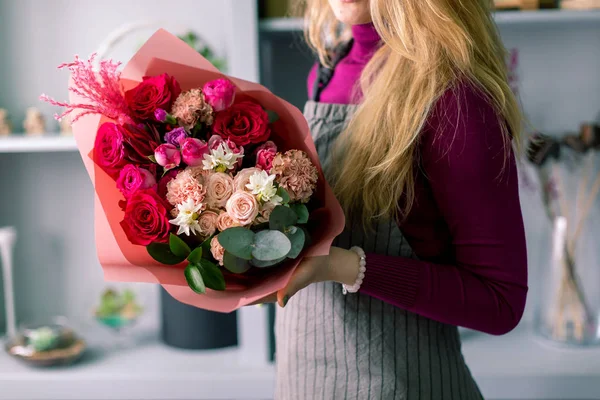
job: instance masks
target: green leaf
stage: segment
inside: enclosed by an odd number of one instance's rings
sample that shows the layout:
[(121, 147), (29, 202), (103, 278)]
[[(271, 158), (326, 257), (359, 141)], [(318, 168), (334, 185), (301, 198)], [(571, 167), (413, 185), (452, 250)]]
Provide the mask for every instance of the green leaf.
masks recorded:
[(286, 232), (286, 236), (287, 236), (291, 243), (291, 249), (287, 256), (289, 258), (293, 259), (297, 258), (304, 248), (305, 240), (305, 236), (303, 230), (296, 227), (290, 227), (294, 229), (289, 229), (289, 232)]
[(185, 258), (190, 254), (191, 250), (189, 246), (180, 238), (172, 233), (171, 232), (169, 239), (169, 244), (171, 252), (177, 256)]
[(263, 261), (255, 259), (254, 259), (249, 262), (251, 266), (258, 268), (266, 268), (275, 266), (285, 260), (288, 257), (283, 257), (278, 259), (269, 261)]
[(225, 280), (222, 272), (219, 267), (210, 261), (206, 259), (201, 259), (200, 264), (200, 270), (205, 283), (206, 287), (211, 289), (220, 291), (224, 291), (226, 287)]
[(283, 187), (279, 186), (277, 190), (277, 195), (281, 197), (283, 200), (282, 199), (283, 204), (286, 204), (290, 202), (290, 198), (289, 194)]
[(279, 120), (279, 115), (275, 112), (271, 110), (267, 110), (266, 112), (267, 112), (269, 119), (269, 123), (273, 123)]
[(206, 291), (206, 286), (202, 275), (198, 265), (194, 264), (188, 264), (184, 272), (185, 277), (188, 284), (191, 289), (195, 292), (203, 295)]
[(203, 252), (202, 254), (204, 258), (210, 258), (208, 257), (212, 256), (211, 247), (211, 241), (214, 236), (212, 236), (204, 240), (200, 246), (202, 248)]
[(146, 247), (146, 248), (151, 257), (155, 260), (163, 264), (170, 265), (175, 265), (180, 263), (184, 261), (185, 257), (178, 256), (172, 253), (169, 245), (165, 243), (152, 243)]
[(250, 265), (248, 261), (237, 257), (230, 253), (225, 251), (223, 259), (223, 263), (225, 268), (231, 272), (237, 274), (242, 274), (250, 269)]
[(285, 234), (277, 230), (266, 230), (257, 233), (255, 237), (255, 244), (252, 253), (253, 257), (261, 261), (272, 261), (287, 256), (291, 249), (291, 243)]
[(286, 228), (294, 225), (298, 222), (298, 217), (295, 212), (288, 207), (282, 206), (276, 206), (273, 210), (271, 214), (269, 219), (270, 229), (282, 231)]
[(187, 258), (187, 259), (190, 263), (199, 264), (202, 259), (203, 252), (203, 248), (201, 246), (196, 248), (191, 252)]
[(290, 205), (290, 207), (296, 214), (298, 218), (297, 224), (304, 224), (308, 222), (309, 217), (309, 213), (308, 209), (305, 204), (299, 203), (295, 203)]
[(151, 162), (156, 163), (157, 163), (156, 159), (154, 155), (151, 155), (147, 157)]
[(218, 235), (218, 240), (222, 247), (237, 257), (247, 260), (252, 259), (252, 251), (255, 237), (255, 233), (248, 229), (241, 227), (233, 227), (225, 230)]

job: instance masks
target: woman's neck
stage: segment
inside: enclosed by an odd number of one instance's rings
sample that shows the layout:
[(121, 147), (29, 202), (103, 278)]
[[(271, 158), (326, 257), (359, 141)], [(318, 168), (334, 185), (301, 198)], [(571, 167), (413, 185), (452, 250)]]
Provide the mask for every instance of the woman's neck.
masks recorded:
[(366, 23), (368, 24), (353, 25), (351, 28), (354, 41), (350, 54), (353, 59), (362, 60), (364, 61), (369, 59), (377, 49), (380, 43), (381, 39), (372, 23)]

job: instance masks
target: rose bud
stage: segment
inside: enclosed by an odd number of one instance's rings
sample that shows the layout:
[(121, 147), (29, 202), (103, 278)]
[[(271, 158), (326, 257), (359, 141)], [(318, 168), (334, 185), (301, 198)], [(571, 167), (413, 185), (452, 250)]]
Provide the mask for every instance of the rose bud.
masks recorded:
[(169, 143), (165, 144), (162, 144), (156, 148), (154, 155), (157, 163), (163, 167), (168, 170), (177, 167), (181, 162), (181, 155), (179, 151), (175, 145)]
[(231, 106), (233, 103), (235, 96), (235, 87), (232, 82), (227, 79), (221, 78), (206, 83), (202, 89), (205, 99), (212, 107), (215, 112), (221, 111)]
[(209, 153), (210, 149), (207, 143), (201, 140), (194, 138), (187, 138), (182, 141), (181, 147), (181, 151), (184, 162), (189, 166), (201, 166), (204, 159), (204, 155)]

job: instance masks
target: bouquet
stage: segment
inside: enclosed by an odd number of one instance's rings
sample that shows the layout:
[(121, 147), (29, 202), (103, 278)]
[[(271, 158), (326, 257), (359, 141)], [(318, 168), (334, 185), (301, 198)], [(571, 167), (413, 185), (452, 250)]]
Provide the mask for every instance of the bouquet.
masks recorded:
[(76, 57), (74, 62), (60, 66), (71, 71), (70, 102), (62, 103), (43, 95), (42, 100), (67, 108), (58, 118), (70, 117), (78, 146), (94, 184), (96, 195), (96, 238), (99, 257), (107, 278), (114, 280), (160, 283), (179, 301), (209, 310), (229, 312), (283, 288), (302, 257), (327, 254), (332, 241), (344, 227), (343, 213), (324, 178), (307, 125), (300, 111), (259, 85), (223, 75), (205, 59), (177, 37), (161, 30), (152, 36), (121, 72), (117, 62), (102, 59), (98, 71), (94, 70), (94, 56), (86, 62)]

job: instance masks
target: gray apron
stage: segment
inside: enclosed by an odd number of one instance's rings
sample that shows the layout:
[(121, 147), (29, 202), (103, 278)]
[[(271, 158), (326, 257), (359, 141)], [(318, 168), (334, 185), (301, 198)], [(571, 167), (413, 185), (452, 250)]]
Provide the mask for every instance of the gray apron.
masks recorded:
[[(478, 400), (482, 397), (461, 354), (461, 343), (457, 328), (431, 320), (359, 293), (343, 295), (341, 285), (333, 282), (325, 282), (310, 285), (291, 298), (285, 308), (278, 308), (276, 316), (276, 365), (277, 377), (275, 399), (280, 400), (332, 400), (343, 399), (368, 400), (372, 399), (395, 400)], [(325, 104), (310, 100), (305, 107), (305, 113), (324, 171), (328, 170), (330, 147), (341, 131), (355, 107), (351, 105)], [(352, 246), (361, 246), (365, 252), (416, 258), (394, 220), (378, 223), (374, 234), (365, 235), (361, 228), (347, 229), (335, 240), (334, 245), (348, 249)]]

